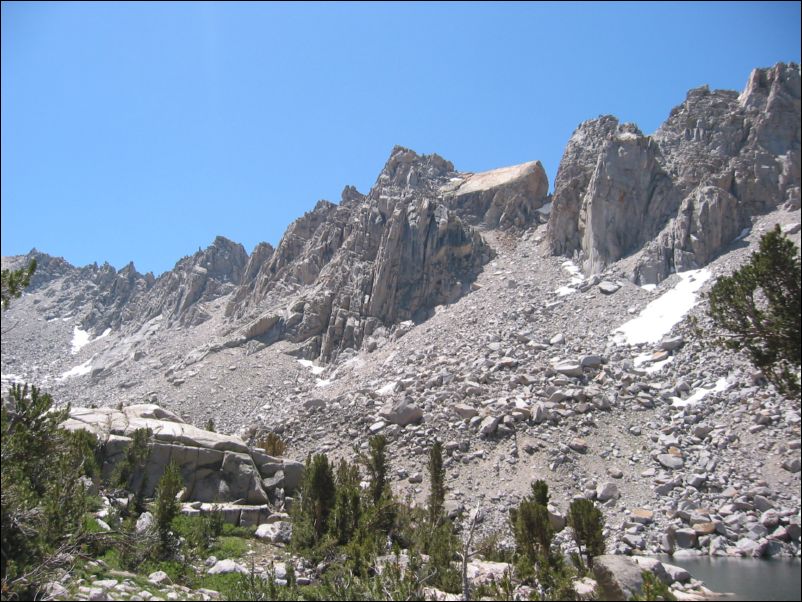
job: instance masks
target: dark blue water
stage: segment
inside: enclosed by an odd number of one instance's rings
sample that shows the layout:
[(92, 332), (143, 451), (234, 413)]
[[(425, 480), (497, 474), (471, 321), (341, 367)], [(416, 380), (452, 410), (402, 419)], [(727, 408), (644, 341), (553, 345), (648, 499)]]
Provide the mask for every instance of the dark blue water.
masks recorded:
[(739, 558), (720, 558), (699, 557), (689, 558), (665, 559), (668, 563), (683, 567), (691, 573), (694, 578), (702, 580), (709, 589), (719, 593), (730, 592), (735, 595), (722, 598), (722, 601), (734, 600), (773, 601), (788, 600), (799, 601), (802, 597), (802, 564), (799, 559), (778, 559), (766, 560)]

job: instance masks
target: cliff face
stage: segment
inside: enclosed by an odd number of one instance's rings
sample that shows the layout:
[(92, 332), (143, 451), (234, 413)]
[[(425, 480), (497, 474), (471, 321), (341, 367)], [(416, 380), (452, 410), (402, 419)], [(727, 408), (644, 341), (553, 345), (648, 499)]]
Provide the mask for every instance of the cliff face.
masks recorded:
[(266, 342), (282, 339), (305, 344), (302, 353), (305, 357), (331, 359), (343, 348), (357, 347), (378, 328), (405, 320), (423, 318), (436, 306), (459, 298), (492, 253), (479, 235), (445, 204), (440, 188), (452, 180), (463, 180), (450, 163), (436, 155), (420, 156), (407, 149), (396, 147), (368, 195), (362, 195), (350, 186), (345, 189), (339, 206), (324, 201), (290, 226), (274, 253), (264, 262), (250, 283), (244, 283), (232, 296), (225, 313), (235, 319), (253, 318), (241, 331), (246, 338), (259, 338)]
[(622, 124), (609, 116), (583, 123), (574, 133), (566, 149), (556, 179), (548, 237), (551, 250), (558, 254), (579, 254), (588, 273), (597, 273), (616, 260), (642, 250), (631, 277), (638, 283), (657, 283), (673, 271), (705, 265), (748, 226), (752, 215), (768, 211), (784, 203), (798, 206), (800, 195), (800, 66), (779, 64), (771, 68), (753, 70), (744, 92), (711, 91), (706, 87), (690, 90), (684, 103), (673, 109), (667, 121), (651, 136), (644, 136), (633, 124)]

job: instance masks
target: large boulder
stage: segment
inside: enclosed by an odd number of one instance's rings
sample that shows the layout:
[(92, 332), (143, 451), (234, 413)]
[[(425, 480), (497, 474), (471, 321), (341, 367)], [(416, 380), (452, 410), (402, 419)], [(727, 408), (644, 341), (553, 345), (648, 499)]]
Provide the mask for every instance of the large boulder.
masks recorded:
[(642, 572), (649, 569), (639, 565), (629, 557), (614, 555), (602, 555), (593, 558), (593, 573), (601, 591), (601, 599), (615, 601), (629, 600), (641, 592), (642, 584)]
[(263, 504), (270, 501), (262, 483), (275, 462), (284, 470), (284, 488), (294, 490), (300, 483), (303, 465), (289, 460), (273, 458), (258, 450), (252, 450), (238, 437), (207, 431), (186, 423), (176, 414), (155, 404), (140, 404), (126, 407), (121, 410), (106, 408), (72, 408), (68, 418), (62, 426), (69, 430), (83, 429), (93, 433), (104, 445), (102, 472), (108, 478), (123, 459), (137, 429), (150, 429), (153, 435), (149, 443), (149, 457), (144, 470), (134, 474), (131, 486), (135, 491), (143, 488), (145, 495), (152, 495), (167, 465), (174, 461), (179, 467), (186, 491), (185, 499), (203, 502), (228, 502), (237, 501), (250, 504)]
[(399, 400), (387, 402), (380, 410), (380, 415), (388, 421), (399, 426), (404, 426), (418, 422), (423, 418), (423, 411), (416, 405), (408, 399), (404, 398)]
[(474, 223), (482, 223), (489, 227), (507, 229), (520, 229), (532, 222), (537, 211), (545, 204), (548, 190), (548, 180), (543, 167), (538, 160), (527, 163), (468, 175), (463, 179), (457, 178), (444, 187), (446, 204), (467, 220)]

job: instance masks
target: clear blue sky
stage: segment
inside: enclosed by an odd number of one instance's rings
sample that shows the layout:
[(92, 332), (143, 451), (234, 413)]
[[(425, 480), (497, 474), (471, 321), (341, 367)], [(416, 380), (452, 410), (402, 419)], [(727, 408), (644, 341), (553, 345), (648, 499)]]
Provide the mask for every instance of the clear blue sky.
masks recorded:
[(566, 142), (579, 122), (609, 112), (651, 134), (690, 88), (707, 83), (713, 88), (742, 89), (752, 68), (800, 60), (800, 2), (785, 3), (592, 4), (542, 3), (433, 4), (79, 3), (2, 3), (2, 255), (21, 254), (35, 247), (79, 265), (107, 260), (118, 269), (132, 259), (139, 270), (160, 273), (220, 234), (243, 244), (248, 252), (262, 239), (277, 244), (287, 225), (323, 198), (338, 202), (343, 186), (354, 183), (363, 193), (370, 188), (395, 143), (446, 157), (460, 170), (479, 171), (539, 158), (553, 181)]

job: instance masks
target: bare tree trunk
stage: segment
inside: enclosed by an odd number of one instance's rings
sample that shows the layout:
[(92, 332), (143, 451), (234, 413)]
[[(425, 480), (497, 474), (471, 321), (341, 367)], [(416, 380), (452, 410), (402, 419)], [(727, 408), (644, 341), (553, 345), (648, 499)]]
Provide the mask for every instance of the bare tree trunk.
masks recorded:
[(478, 516), (480, 511), (480, 505), (477, 505), (472, 518), (468, 538), (463, 548), (462, 555), (462, 573), (463, 595), (463, 600), (467, 602), (470, 600), (470, 586), (467, 575), (467, 566), (470, 555), (470, 547), (471, 547)]

